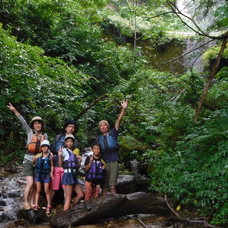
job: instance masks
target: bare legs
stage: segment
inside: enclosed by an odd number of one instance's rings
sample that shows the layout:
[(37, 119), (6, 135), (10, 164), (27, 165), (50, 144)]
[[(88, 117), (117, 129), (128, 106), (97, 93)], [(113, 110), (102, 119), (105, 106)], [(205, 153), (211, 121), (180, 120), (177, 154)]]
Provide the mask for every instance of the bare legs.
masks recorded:
[(75, 196), (73, 203), (73, 206), (75, 206), (84, 195), (82, 191), (80, 186), (78, 184), (74, 186), (74, 190), (76, 194), (76, 198)]
[(32, 207), (34, 202), (35, 191), (34, 180), (32, 176), (26, 176), (26, 185), (24, 193), (24, 208), (25, 210), (29, 210), (31, 208), (29, 204), (29, 200), (31, 204)]
[(76, 195), (76, 196), (73, 201), (73, 206), (77, 204), (79, 201), (84, 195), (82, 191), (80, 186), (78, 184), (74, 186), (70, 185), (65, 185), (64, 196), (65, 194), (65, 201), (63, 209), (63, 211), (66, 211), (70, 209), (71, 199), (72, 194), (73, 190), (75, 191)]
[(41, 186), (42, 186), (40, 182), (36, 182), (36, 186), (37, 190), (36, 188), (35, 201), (35, 207), (38, 207), (39, 199), (41, 191)]
[(66, 185), (65, 188), (65, 193), (64, 191), (65, 195), (64, 193), (65, 197), (65, 201), (63, 209), (63, 211), (65, 211), (69, 210), (71, 201), (71, 194), (72, 196), (73, 186), (71, 185)]

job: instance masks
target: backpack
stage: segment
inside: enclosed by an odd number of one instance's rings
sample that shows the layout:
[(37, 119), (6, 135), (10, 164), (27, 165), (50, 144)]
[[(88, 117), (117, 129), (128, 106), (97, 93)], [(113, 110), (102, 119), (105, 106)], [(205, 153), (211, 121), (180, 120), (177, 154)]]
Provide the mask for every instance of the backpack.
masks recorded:
[(37, 133), (33, 132), (33, 136), (31, 142), (27, 145), (27, 149), (29, 153), (37, 154), (37, 153), (41, 152), (40, 144), (42, 140), (43, 141), (45, 138), (45, 136), (43, 135), (37, 136)]
[(84, 171), (85, 166), (85, 162), (87, 158), (88, 157), (89, 157), (93, 156), (93, 152), (91, 148), (92, 147), (88, 147), (84, 149), (85, 151), (82, 155), (81, 163), (80, 164), (79, 173), (84, 176), (85, 176), (85, 169)]

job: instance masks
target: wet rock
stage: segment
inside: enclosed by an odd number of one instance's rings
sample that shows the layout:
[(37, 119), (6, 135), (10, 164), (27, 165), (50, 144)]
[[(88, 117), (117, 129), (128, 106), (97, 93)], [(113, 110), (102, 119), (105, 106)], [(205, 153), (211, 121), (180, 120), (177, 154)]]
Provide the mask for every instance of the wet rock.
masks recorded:
[(116, 187), (117, 189), (117, 193), (122, 194), (128, 194), (141, 191), (147, 192), (148, 190), (149, 184), (148, 179), (143, 176), (138, 177), (138, 178), (137, 182), (134, 175), (119, 175)]
[(4, 200), (0, 200), (0, 206), (6, 206), (6, 202)]
[(8, 192), (8, 196), (9, 198), (13, 198), (20, 197), (20, 191), (18, 190), (14, 190), (10, 192)]
[(1, 213), (0, 216), (0, 223), (2, 223), (5, 219), (5, 213)]
[(29, 210), (23, 210), (23, 209), (18, 211), (17, 216), (18, 219), (22, 219), (26, 221), (31, 224), (40, 224), (46, 222), (48, 222), (49, 218), (46, 215), (45, 210), (41, 209), (37, 210), (39, 211)]
[(28, 222), (22, 219), (18, 219), (20, 220), (17, 220), (13, 222), (6, 225), (6, 228), (13, 228), (26, 227), (30, 225)]

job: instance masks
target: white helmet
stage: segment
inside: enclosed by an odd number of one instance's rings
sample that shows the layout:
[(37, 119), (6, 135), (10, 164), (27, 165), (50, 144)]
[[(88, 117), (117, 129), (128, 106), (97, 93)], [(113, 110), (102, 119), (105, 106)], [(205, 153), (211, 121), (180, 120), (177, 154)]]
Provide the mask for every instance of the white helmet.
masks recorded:
[(73, 139), (74, 142), (75, 138), (74, 135), (70, 134), (66, 134), (65, 137), (65, 141), (69, 138)]
[(42, 141), (40, 146), (42, 147), (43, 146), (48, 146), (50, 149), (50, 142), (48, 140), (44, 140)]

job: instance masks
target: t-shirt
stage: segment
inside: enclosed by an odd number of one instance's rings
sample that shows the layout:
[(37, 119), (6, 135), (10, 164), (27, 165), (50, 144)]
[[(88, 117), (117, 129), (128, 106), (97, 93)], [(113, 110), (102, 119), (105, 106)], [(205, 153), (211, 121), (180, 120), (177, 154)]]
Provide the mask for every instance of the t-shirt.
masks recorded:
[(110, 132), (106, 135), (100, 135), (97, 139), (98, 142), (101, 147), (101, 153), (102, 157), (106, 163), (115, 162), (115, 161), (119, 161), (118, 150), (118, 146), (117, 142), (118, 138), (118, 132), (115, 127), (110, 130)]

